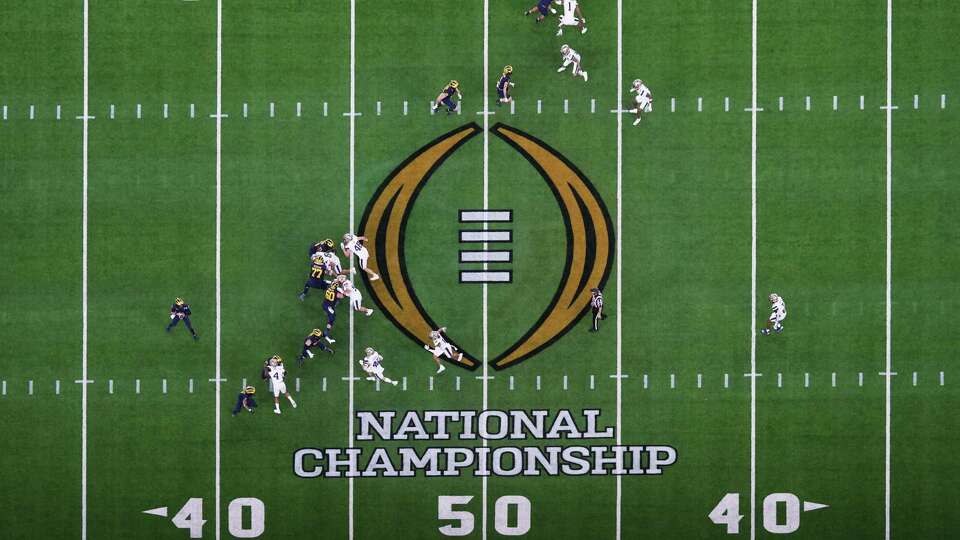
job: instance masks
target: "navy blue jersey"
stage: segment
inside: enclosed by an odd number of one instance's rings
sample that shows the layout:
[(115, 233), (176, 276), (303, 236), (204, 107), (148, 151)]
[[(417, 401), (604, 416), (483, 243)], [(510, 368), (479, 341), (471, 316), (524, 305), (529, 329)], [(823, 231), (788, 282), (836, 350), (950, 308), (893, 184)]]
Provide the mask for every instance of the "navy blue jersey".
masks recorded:
[(496, 86), (497, 90), (501, 91), (505, 91), (509, 85), (511, 76), (511, 74), (503, 74), (498, 81)]
[(451, 97), (457, 93), (457, 89), (449, 85), (448, 85), (444, 88), (443, 93), (447, 94), (448, 97)]
[(321, 337), (317, 336), (311, 334), (305, 338), (304, 345), (309, 348), (318, 346), (322, 344)]
[(178, 314), (182, 314), (185, 316), (191, 315), (191, 311), (189, 305), (185, 303), (181, 305), (173, 304), (171, 307), (171, 313)]

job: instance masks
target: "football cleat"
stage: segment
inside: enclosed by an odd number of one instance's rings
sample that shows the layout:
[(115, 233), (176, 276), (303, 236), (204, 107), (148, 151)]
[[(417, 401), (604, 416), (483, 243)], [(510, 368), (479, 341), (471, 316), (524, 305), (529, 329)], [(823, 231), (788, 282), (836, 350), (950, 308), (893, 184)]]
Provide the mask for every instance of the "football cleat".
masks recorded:
[(328, 336), (324, 336), (324, 338), (327, 342), (331, 344), (336, 343), (336, 340)]
[(300, 293), (298, 296), (298, 297), (300, 301), (304, 301), (305, 300), (306, 294), (304, 293)]
[(366, 313), (367, 318), (368, 317), (373, 315), (374, 311), (375, 310), (369, 309), (368, 310)]
[(441, 365), (438, 369), (436, 373), (439, 374), (446, 370), (445, 366)]
[(763, 328), (765, 329), (761, 329), (760, 332), (763, 335), (769, 335), (770, 332), (769, 329)]
[(391, 381), (392, 385), (396, 386), (398, 385), (398, 381)]

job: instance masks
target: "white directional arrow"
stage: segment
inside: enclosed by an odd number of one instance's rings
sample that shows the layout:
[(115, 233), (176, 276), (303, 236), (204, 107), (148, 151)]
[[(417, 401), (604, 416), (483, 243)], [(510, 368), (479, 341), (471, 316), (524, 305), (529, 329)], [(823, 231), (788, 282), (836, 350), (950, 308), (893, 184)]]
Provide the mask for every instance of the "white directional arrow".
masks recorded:
[(807, 512), (829, 507), (829, 505), (812, 502), (804, 501), (803, 504), (803, 512)]
[[(142, 513), (163, 517), (167, 517), (168, 513), (167, 511), (167, 507), (159, 507), (157, 508), (151, 509), (143, 511)], [(806, 511), (806, 505), (805, 508)]]

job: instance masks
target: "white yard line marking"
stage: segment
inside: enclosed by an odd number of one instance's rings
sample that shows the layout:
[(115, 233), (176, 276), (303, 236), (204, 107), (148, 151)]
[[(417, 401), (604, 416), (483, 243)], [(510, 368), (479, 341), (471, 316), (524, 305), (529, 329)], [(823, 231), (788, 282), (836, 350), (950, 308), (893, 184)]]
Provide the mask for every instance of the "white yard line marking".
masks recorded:
[(222, 66), (223, 32), (222, 0), (216, 0), (216, 60), (215, 161), (215, 378), (215, 397), (214, 401), (215, 415), (215, 485), (214, 536), (216, 540), (221, 539), (221, 416), (221, 384), (225, 381), (222, 375), (222, 308), (221, 304), (222, 266), (221, 250), (222, 240), (222, 122), (224, 115), (222, 105)]
[(671, 106), (670, 110), (671, 112), (675, 112), (676, 110), (676, 99), (675, 97), (671, 97), (670, 102), (671, 102)]
[(302, 115), (302, 103), (298, 101), (296, 104), (296, 117), (300, 118)]
[[(623, 115), (617, 114), (617, 154), (616, 177), (617, 196), (616, 223), (616, 292), (617, 296), (616, 309), (616, 441), (617, 446), (622, 445), (622, 319), (623, 292), (622, 279), (622, 208), (623, 132)], [(622, 0), (617, 0), (617, 75), (616, 82), (617, 110), (623, 110), (623, 9)], [(622, 532), (622, 479), (621, 475), (616, 475), (615, 532), (615, 540), (621, 540)]]
[(834, 95), (836, 96), (833, 96), (833, 109), (834, 111), (838, 111), (838, 96)]
[[(348, 419), (349, 449), (354, 447), (354, 425), (353, 421), (355, 392), (354, 381), (354, 348), (355, 344), (354, 321), (354, 310), (348, 310), (349, 316), (349, 354), (348, 363), (350, 380), (348, 386)], [(352, 114), (349, 117), (349, 230), (354, 232), (355, 214), (355, 200), (356, 116)], [(355, 114), (356, 108), (356, 0), (350, 0), (350, 79), (349, 84), (350, 112)], [(348, 540), (354, 540), (354, 477), (349, 477), (348, 482)], [(355, 258), (350, 256), (350, 269), (352, 273), (355, 266)], [(324, 115), (328, 114), (326, 101), (324, 107)]]
[[(482, 283), (482, 365), (483, 374), (482, 387), (482, 412), (489, 408), (489, 374), (488, 357), (489, 335), (488, 300), (488, 283)], [(489, 0), (483, 0), (483, 37), (482, 44), (483, 66), (483, 111), (489, 110), (489, 27), (490, 22), (489, 11)], [(483, 115), (482, 187), (483, 211), (489, 210), (489, 115)], [(487, 540), (488, 534), (488, 476), (483, 476), (481, 480), (481, 540)], [(486, 448), (488, 444), (487, 438), (482, 438), (482, 447)], [(488, 262), (483, 262), (482, 267), (483, 271), (488, 271)], [(484, 251), (488, 250), (488, 245), (486, 241), (481, 245)], [(489, 225), (486, 221), (482, 226), (485, 231)], [(538, 99), (538, 115), (540, 112), (541, 103)], [(513, 111), (513, 104), (511, 100), (511, 114)]]
[(541, 114), (542, 112), (542, 102), (539, 98), (537, 101), (537, 114)]
[[(83, 78), (82, 141), (82, 232), (81, 236), (82, 250), (82, 285), (81, 378), (83, 382), (81, 390), (81, 540), (86, 540), (88, 524), (87, 518), (88, 472), (88, 306), (88, 189), (89, 111), (89, 0), (83, 0)], [(6, 106), (4, 106), (4, 119), (6, 119)]]
[(698, 97), (697, 100), (697, 112), (702, 112), (702, 107), (703, 99), (702, 97)]
[(750, 346), (750, 522), (749, 526), (750, 540), (756, 540), (756, 491), (757, 417), (756, 384), (758, 375), (756, 361), (756, 330), (754, 326), (754, 319), (757, 312), (756, 300), (757, 294), (757, 119), (758, 100), (757, 87), (757, 42), (758, 0), (752, 0), (752, 13), (751, 96), (751, 308), (748, 320), (751, 339)]
[(729, 112), (730, 106), (730, 101), (729, 97), (724, 97), (724, 112)]
[(892, 96), (893, 77), (892, 39), (893, 0), (887, 0), (886, 39), (886, 126), (886, 248), (885, 271), (886, 282), (885, 293), (885, 370), (887, 374), (885, 378), (885, 507), (884, 519), (885, 540), (889, 540), (891, 536), (891, 426), (892, 390), (891, 381), (892, 367), (891, 346), (892, 332), (891, 328), (892, 304), (891, 294), (892, 284), (891, 266), (892, 262)]

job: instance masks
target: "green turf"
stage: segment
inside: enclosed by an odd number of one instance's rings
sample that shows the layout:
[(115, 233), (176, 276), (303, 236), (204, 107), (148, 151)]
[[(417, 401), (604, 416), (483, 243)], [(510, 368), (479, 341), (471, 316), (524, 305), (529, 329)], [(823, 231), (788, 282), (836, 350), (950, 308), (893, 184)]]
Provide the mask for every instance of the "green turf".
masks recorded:
[[(623, 88), (617, 88), (617, 8), (587, 2), (587, 35), (521, 16), (524, 4), (490, 0), (485, 73), (483, 4), (356, 3), (355, 54), (351, 61), (349, 2), (224, 2), (223, 7), (219, 321), (217, 295), (217, 14), (215, 2), (90, 2), (88, 267), (87, 538), (186, 538), (169, 520), (189, 498), (203, 498), (203, 538), (214, 538), (219, 486), (219, 537), (230, 538), (228, 504), (252, 496), (266, 505), (266, 538), (439, 538), (438, 496), (471, 496), (464, 508), (477, 518), (471, 538), (499, 537), (495, 506), (500, 497), (521, 496), (531, 500), (531, 538), (614, 538), (617, 534), (617, 482), (613, 476), (388, 478), (298, 479), (290, 456), (301, 447), (345, 447), (351, 444), (350, 410), (481, 410), (484, 404), (483, 370), (450, 369), (438, 376), (428, 354), (395, 327), (361, 285), (372, 318), (338, 308), (333, 358), (322, 353), (299, 369), (295, 361), (302, 338), (325, 322), (319, 290), (299, 303), (309, 243), (357, 229), (368, 202), (393, 169), (428, 142), (465, 124), (513, 126), (550, 145), (589, 178), (611, 215), (624, 255), (611, 266), (605, 294), (609, 317), (595, 336), (586, 317), (535, 357), (489, 375), (487, 409), (602, 409), (602, 425), (616, 424), (618, 348), (621, 352), (622, 443), (674, 446), (680, 458), (660, 476), (630, 476), (620, 480), (620, 538), (722, 538), (726, 530), (706, 517), (726, 493), (739, 493), (741, 538), (751, 531), (751, 336), (768, 313), (767, 293), (782, 293), (790, 311), (784, 335), (756, 336), (756, 537), (767, 538), (762, 502), (772, 492), (831, 506), (802, 516), (795, 538), (883, 538), (885, 533), (886, 191), (886, 3), (759, 3), (757, 62), (757, 293), (751, 314), (751, 29), (751, 3), (723, 6), (691, 1), (623, 1)], [(81, 451), (82, 219), (83, 5), (75, 2), (0, 6), (0, 104), (8, 112), (0, 124), (0, 344), (0, 429), (0, 538), (68, 538), (81, 536)], [(950, 363), (958, 334), (949, 317), (958, 305), (958, 207), (955, 31), (960, 15), (952, 1), (895, 2), (893, 14), (892, 298), (891, 537), (955, 538), (955, 520), (958, 387)], [(471, 354), (496, 357), (537, 322), (563, 274), (567, 240), (558, 204), (539, 172), (500, 137), (480, 132), (444, 161), (421, 191), (405, 229), (405, 258), (411, 284), (428, 314)], [(484, 208), (513, 209), (513, 254), (511, 284), (482, 285), (458, 284), (458, 210)], [(646, 79), (657, 108), (635, 129), (630, 114), (622, 116), (622, 196), (617, 199), (617, 105), (632, 106), (629, 82)], [(265, 357), (284, 356), (297, 409), (284, 402), (278, 418), (258, 373)], [(384, 354), (387, 375), (405, 381), (396, 388), (348, 378), (367, 345)], [(177, 295), (192, 304), (199, 343), (181, 327), (164, 334), (168, 306)], [(462, 113), (429, 115), (429, 103), (449, 79), (461, 81)], [(590, 82), (555, 73), (562, 42), (581, 52)], [(494, 83), (505, 63), (514, 66), (516, 108), (495, 107)], [(481, 446), (476, 440), (356, 442), (358, 448)], [(244, 379), (258, 388), (258, 413), (229, 414)], [(549, 444), (528, 440), (489, 442), (492, 448)], [(495, 116), (483, 117), (485, 75)], [(351, 62), (358, 116), (351, 117)], [(141, 513), (168, 506), (168, 519)], [(224, 382), (216, 394), (217, 356)]]

